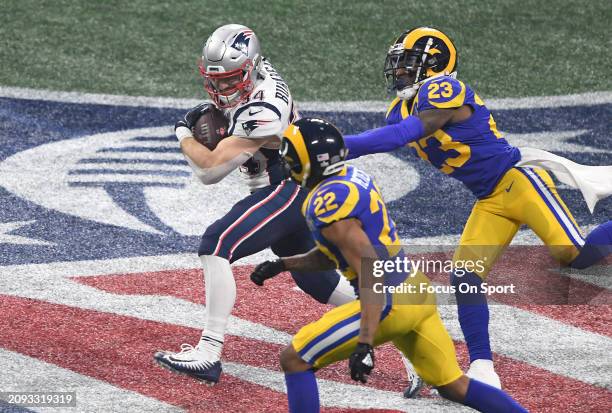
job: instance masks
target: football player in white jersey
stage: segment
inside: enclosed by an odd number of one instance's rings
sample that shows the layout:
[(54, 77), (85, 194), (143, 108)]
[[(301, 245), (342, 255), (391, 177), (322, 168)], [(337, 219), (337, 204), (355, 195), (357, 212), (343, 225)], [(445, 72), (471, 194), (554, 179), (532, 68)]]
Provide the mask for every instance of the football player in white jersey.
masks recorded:
[[(217, 383), (221, 373), (220, 359), (227, 322), (235, 301), (236, 287), (230, 263), (270, 247), (277, 256), (289, 256), (308, 252), (315, 247), (300, 208), (308, 192), (288, 179), (281, 163), (278, 149), (284, 130), (297, 116), (289, 89), (279, 74), (261, 54), (259, 42), (253, 31), (242, 25), (230, 24), (218, 28), (208, 39), (204, 47), (200, 69), (205, 81), (205, 87), (215, 106), (223, 110), (229, 122), (229, 134), (212, 151), (192, 138), (192, 129), (198, 118), (210, 108), (211, 103), (204, 103), (191, 110), (176, 124), (175, 131), (183, 153), (199, 179), (205, 184), (215, 184), (237, 168), (246, 176), (251, 194), (235, 204), (227, 214), (207, 228), (202, 238), (198, 253), (204, 270), (206, 297), (206, 324), (199, 342), (195, 347), (184, 343), (180, 352), (159, 351), (154, 357), (158, 365), (209, 383)], [(355, 298), (354, 289), (334, 271), (316, 273), (290, 272), (300, 288), (320, 302), (341, 305)]]

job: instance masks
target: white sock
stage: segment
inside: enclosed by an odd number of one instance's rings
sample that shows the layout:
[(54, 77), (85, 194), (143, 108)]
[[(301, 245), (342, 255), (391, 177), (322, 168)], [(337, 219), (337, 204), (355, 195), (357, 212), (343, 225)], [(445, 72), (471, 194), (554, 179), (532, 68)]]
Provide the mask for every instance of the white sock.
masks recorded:
[(208, 352), (213, 356), (220, 358), (223, 345), (224, 335), (228, 319), (234, 306), (236, 295), (236, 286), (230, 264), (227, 259), (215, 256), (200, 256), (203, 267), (205, 284), (206, 308), (206, 325), (197, 348)]
[(410, 361), (404, 355), (404, 354), (400, 352), (400, 355), (407, 373), (407, 377), (409, 382), (413, 381), (417, 375)]
[(341, 275), (338, 284), (330, 296), (327, 303), (335, 306), (339, 306), (357, 299), (354, 289), (346, 278)]

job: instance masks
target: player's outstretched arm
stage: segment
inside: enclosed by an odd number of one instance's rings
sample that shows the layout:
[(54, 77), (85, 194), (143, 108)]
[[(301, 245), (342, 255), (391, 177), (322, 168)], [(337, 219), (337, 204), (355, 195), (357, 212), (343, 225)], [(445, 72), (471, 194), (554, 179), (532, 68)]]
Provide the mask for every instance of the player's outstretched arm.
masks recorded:
[(262, 287), (265, 280), (273, 277), (284, 271), (295, 271), (312, 272), (328, 270), (337, 268), (336, 264), (315, 247), (307, 253), (288, 257), (280, 258), (274, 261), (266, 261), (260, 264), (255, 268), (250, 277), (252, 282)]
[(348, 158), (353, 159), (364, 155), (377, 153), (388, 152), (397, 149), (421, 138), (430, 135), (453, 120), (456, 115), (457, 109), (432, 109), (421, 112), (418, 116), (409, 116), (398, 123), (367, 131), (357, 135), (345, 135), (345, 143), (349, 151)]

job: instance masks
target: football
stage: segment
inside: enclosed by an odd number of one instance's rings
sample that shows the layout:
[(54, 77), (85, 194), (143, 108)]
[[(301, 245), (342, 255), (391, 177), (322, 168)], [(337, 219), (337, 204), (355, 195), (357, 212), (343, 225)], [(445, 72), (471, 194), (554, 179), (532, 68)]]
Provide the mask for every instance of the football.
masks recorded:
[(228, 128), (229, 124), (222, 111), (211, 104), (211, 108), (198, 119), (193, 129), (194, 137), (197, 141), (211, 150), (214, 150), (218, 143), (227, 136)]

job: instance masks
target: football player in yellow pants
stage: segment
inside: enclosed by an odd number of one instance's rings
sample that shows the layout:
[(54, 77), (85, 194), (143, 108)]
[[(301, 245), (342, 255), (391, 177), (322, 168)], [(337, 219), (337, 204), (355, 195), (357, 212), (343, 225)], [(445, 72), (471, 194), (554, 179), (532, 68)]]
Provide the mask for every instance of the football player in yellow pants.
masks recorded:
[[(589, 267), (612, 251), (612, 220), (604, 223), (595, 229), (585, 238), (573, 217), (559, 196), (549, 174), (542, 169), (518, 167), (523, 159), (519, 148), (510, 145), (498, 131), (494, 118), (480, 97), (466, 84), (456, 79), (457, 53), (454, 44), (447, 35), (436, 29), (420, 27), (402, 33), (388, 51), (384, 71), (391, 92), (397, 94), (386, 114), (386, 126), (356, 135), (346, 135), (345, 140), (351, 158), (374, 153), (386, 152), (405, 146), (412, 148), (417, 156), (433, 165), (443, 173), (461, 181), (478, 199), (463, 231), (455, 257), (456, 261), (486, 259), (488, 268), (478, 273), (471, 272), (459, 277), (454, 274), (451, 281), (455, 286), (466, 283), (478, 291), (488, 270), (510, 242), (522, 224), (529, 226), (550, 249), (552, 254), (561, 264), (579, 268)], [(460, 324), (468, 346), (471, 364), (467, 374), (501, 389), (500, 379), (494, 371), (488, 329), (489, 315), (486, 297), (483, 293), (467, 294), (456, 294)]]
[[(320, 119), (303, 118), (288, 127), (281, 142), (281, 153), (293, 180), (310, 189), (302, 210), (318, 247), (307, 254), (261, 263), (250, 276), (257, 285), (285, 270), (300, 269), (318, 270), (339, 268), (356, 288), (360, 299), (335, 308), (316, 321), (300, 329), (290, 344), (281, 352), (281, 365), (285, 373), (290, 413), (318, 413), (320, 406), (314, 370), (347, 358), (353, 380), (365, 382), (375, 363), (374, 346), (390, 341), (409, 358), (418, 374), (428, 383), (436, 387), (442, 396), (484, 412), (527, 412), (524, 408), (503, 391), (465, 376), (458, 365), (453, 344), (438, 314), (434, 296), (420, 290), (419, 285), (427, 285), (427, 278), (419, 272), (412, 278), (404, 271), (391, 271), (384, 281), (377, 283), (373, 273), (361, 260), (365, 257), (391, 259), (403, 255), (395, 227), (377, 186), (367, 174), (344, 163), (346, 152), (342, 135), (334, 126)], [(415, 287), (412, 293), (408, 286)]]

